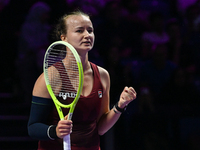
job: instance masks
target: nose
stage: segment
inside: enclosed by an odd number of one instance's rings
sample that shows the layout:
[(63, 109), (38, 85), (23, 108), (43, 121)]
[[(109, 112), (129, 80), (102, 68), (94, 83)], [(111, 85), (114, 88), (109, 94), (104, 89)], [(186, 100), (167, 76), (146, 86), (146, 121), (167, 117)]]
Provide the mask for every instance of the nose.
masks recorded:
[(89, 32), (86, 30), (84, 34), (85, 39), (86, 38), (89, 38), (90, 36)]

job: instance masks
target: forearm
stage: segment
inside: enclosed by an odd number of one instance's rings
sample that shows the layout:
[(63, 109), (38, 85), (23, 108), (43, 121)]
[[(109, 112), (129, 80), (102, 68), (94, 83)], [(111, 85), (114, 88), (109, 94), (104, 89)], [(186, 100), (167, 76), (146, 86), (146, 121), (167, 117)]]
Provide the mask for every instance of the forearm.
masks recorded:
[(28, 126), (28, 133), (30, 137), (35, 139), (42, 140), (49, 140), (49, 138), (47, 134), (47, 132), (49, 127), (50, 126), (42, 123), (35, 123)]
[(51, 126), (47, 124), (47, 119), (50, 111), (52, 107), (52, 101), (53, 100), (49, 99), (38, 97), (33, 96), (31, 108), (29, 120), (28, 125), (28, 133), (32, 138), (40, 140), (47, 140), (52, 139), (56, 137), (55, 132), (55, 127), (57, 126)]
[(129, 103), (136, 98), (136, 94), (135, 90), (131, 87), (125, 87), (121, 95), (120, 96), (119, 102), (109, 111), (101, 116), (101, 117), (98, 123), (98, 129), (99, 135), (103, 135), (104, 134), (116, 123), (119, 118), (121, 114), (126, 108)]
[(117, 110), (113, 107), (109, 112), (103, 115), (100, 119), (98, 123), (98, 129), (99, 135), (102, 135), (106, 133), (109, 129), (113, 127), (113, 126), (117, 121), (119, 118), (121, 114), (120, 112), (116, 111)]

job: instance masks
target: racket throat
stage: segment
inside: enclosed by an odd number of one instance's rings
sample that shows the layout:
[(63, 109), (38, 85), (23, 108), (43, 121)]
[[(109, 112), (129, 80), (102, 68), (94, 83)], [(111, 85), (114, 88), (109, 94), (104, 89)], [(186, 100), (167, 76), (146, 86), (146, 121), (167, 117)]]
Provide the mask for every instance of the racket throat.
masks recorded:
[(72, 118), (73, 113), (69, 113), (68, 116), (68, 118), (66, 119), (71, 120)]

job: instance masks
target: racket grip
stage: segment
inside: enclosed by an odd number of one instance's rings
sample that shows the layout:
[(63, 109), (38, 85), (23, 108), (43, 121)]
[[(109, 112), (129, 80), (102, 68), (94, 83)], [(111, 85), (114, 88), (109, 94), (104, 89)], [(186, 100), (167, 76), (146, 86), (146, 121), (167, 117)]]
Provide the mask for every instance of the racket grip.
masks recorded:
[(66, 135), (63, 139), (63, 142), (64, 150), (71, 150), (71, 145), (70, 138), (70, 134)]

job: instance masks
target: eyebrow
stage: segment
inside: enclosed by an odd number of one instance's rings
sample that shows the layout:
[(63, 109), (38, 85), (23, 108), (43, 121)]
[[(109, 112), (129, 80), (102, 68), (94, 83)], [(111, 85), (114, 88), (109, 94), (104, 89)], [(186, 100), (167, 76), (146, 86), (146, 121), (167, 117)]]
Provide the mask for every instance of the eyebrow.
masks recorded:
[[(84, 29), (84, 27), (80, 26), (76, 27), (74, 28), (76, 29)], [(93, 29), (93, 27), (87, 27), (87, 29)]]

